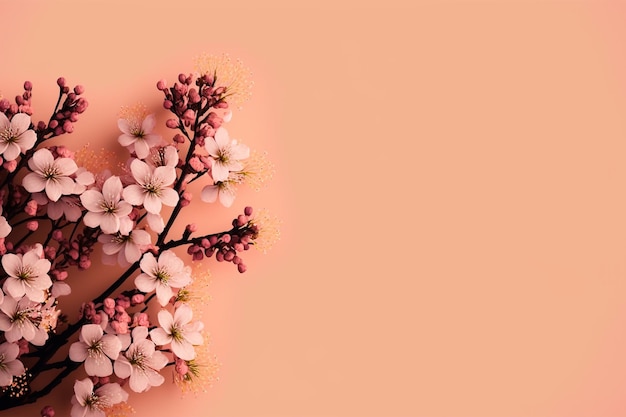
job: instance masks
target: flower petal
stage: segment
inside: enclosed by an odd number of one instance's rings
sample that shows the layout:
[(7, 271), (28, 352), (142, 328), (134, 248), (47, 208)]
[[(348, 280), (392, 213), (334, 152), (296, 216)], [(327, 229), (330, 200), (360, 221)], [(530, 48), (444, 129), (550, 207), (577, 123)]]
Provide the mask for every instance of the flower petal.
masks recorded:
[(77, 362), (82, 362), (86, 359), (88, 355), (87, 346), (84, 342), (74, 342), (70, 347), (69, 352), (69, 356), (72, 361)]
[(29, 129), (31, 122), (31, 118), (28, 114), (24, 113), (17, 113), (12, 117), (11, 122), (11, 126), (16, 130), (19, 135)]

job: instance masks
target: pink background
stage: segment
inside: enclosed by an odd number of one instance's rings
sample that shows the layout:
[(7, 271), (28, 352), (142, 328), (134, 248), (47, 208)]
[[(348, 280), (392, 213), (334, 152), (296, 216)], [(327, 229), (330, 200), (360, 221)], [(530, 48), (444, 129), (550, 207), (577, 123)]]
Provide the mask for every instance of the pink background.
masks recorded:
[[(33, 81), (35, 117), (48, 118), (58, 75), (85, 86), (90, 105), (72, 136), (77, 149), (85, 143), (114, 150), (118, 107), (140, 100), (158, 109), (160, 96), (154, 82), (192, 70), (192, 57), (203, 52), (227, 52), (242, 59), (253, 71), (256, 84), (252, 98), (230, 124), (230, 134), (258, 150), (267, 150), (276, 167), (276, 178), (262, 193), (241, 192), (232, 210), (216, 209), (208, 220), (199, 201), (186, 214), (204, 228), (217, 227), (248, 204), (267, 208), (283, 220), (282, 239), (268, 255), (249, 254), (247, 274), (238, 275), (230, 265), (211, 265), (213, 277), (204, 319), (212, 337), (211, 350), (222, 362), (218, 380), (207, 394), (183, 400), (170, 383), (130, 399), (139, 416), (618, 416), (626, 414), (626, 30), (625, 3), (592, 1), (455, 1), (315, 2), (305, 6), (292, 2), (116, 1), (0, 2), (0, 26), (3, 30), (0, 92), (11, 98), (26, 79)], [(3, 416), (36, 416), (42, 405), (55, 404), (59, 416), (68, 415), (71, 380), (53, 395), (19, 412), (3, 412)]]

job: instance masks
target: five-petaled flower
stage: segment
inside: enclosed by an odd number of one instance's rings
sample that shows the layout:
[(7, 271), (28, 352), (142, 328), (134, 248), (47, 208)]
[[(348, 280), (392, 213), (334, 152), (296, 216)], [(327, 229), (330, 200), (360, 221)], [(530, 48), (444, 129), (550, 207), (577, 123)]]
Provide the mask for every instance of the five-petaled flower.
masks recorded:
[(147, 293), (156, 290), (156, 295), (161, 306), (165, 306), (173, 295), (172, 288), (182, 288), (191, 282), (190, 268), (186, 267), (183, 261), (176, 256), (174, 252), (170, 250), (163, 251), (157, 260), (151, 252), (145, 253), (140, 262), (140, 266), (143, 273), (138, 276), (135, 280), (135, 286), (141, 291)]
[(45, 190), (47, 197), (52, 201), (56, 201), (63, 195), (67, 195), (72, 194), (75, 188), (75, 182), (70, 176), (76, 172), (78, 168), (74, 160), (63, 157), (55, 159), (52, 153), (47, 148), (43, 148), (36, 151), (28, 162), (28, 166), (33, 172), (26, 175), (22, 181), (22, 184), (26, 190), (32, 193)]
[(237, 142), (237, 140), (230, 140), (228, 132), (225, 128), (221, 127), (216, 130), (213, 140), (208, 137), (205, 142), (205, 147), (210, 156), (213, 158), (213, 164), (211, 170), (211, 176), (215, 182), (228, 180), (229, 171), (239, 171), (244, 167), (240, 161), (249, 157), (250, 153), (250, 149), (245, 145)]
[[(128, 217), (132, 210), (132, 206), (121, 199), (123, 188), (120, 178), (116, 176), (110, 176), (104, 183), (101, 191), (94, 189), (86, 190), (81, 194), (80, 199), (83, 205), (88, 210), (83, 220), (86, 225), (93, 228), (100, 227), (105, 234), (116, 234), (122, 226), (122, 234), (128, 234), (132, 227), (132, 223)], [(122, 223), (122, 219), (128, 220)]]
[(187, 304), (181, 304), (175, 311), (173, 317), (170, 312), (164, 309), (159, 311), (158, 316), (158, 320), (161, 327), (153, 329), (150, 333), (152, 340), (158, 345), (162, 345), (171, 344), (171, 348), (174, 354), (178, 357), (185, 360), (191, 360), (195, 358), (195, 351), (193, 345), (200, 345), (204, 342), (201, 332), (203, 325), (198, 321), (191, 323), (193, 314), (192, 310)]
[(21, 298), (17, 300), (8, 295), (3, 297), (3, 301), (0, 305), (0, 330), (4, 332), (4, 336), (8, 342), (16, 342), (22, 338), (36, 346), (43, 346), (48, 338), (48, 335), (46, 330), (35, 325), (33, 316), (42, 305), (32, 301), (25, 297)]
[(78, 342), (73, 343), (70, 347), (69, 354), (70, 359), (75, 362), (85, 362), (84, 365), (86, 373), (91, 376), (105, 377), (110, 376), (113, 372), (113, 368), (111, 360), (116, 360), (122, 348), (122, 344), (120, 340), (116, 335), (104, 334), (102, 327), (97, 324), (84, 324), (81, 329)]
[(130, 168), (136, 183), (127, 186), (123, 191), (123, 199), (133, 205), (138, 206), (143, 205), (148, 213), (160, 213), (163, 204), (167, 206), (175, 206), (179, 199), (179, 195), (173, 188), (169, 187), (176, 178), (176, 172), (174, 168), (169, 166), (164, 166), (152, 167), (139, 159), (134, 159), (131, 164)]
[(72, 404), (71, 417), (106, 417), (105, 410), (116, 404), (120, 403), (128, 399), (128, 393), (122, 389), (118, 383), (107, 383), (94, 390), (94, 383), (88, 378), (81, 380), (76, 380), (74, 387), (74, 395), (71, 400)]
[(120, 144), (128, 148), (130, 152), (134, 151), (138, 158), (145, 159), (149, 154), (151, 148), (159, 144), (162, 136), (152, 133), (156, 123), (155, 115), (151, 114), (145, 117), (140, 124), (136, 121), (122, 118), (118, 120), (118, 126), (122, 133), (118, 139)]
[(29, 129), (31, 122), (30, 116), (24, 113), (15, 114), (10, 121), (4, 113), (0, 112), (0, 152), (5, 160), (12, 161), (16, 159), (20, 153), (24, 153), (35, 145), (37, 137), (35, 132), (31, 129)]
[(0, 386), (6, 386), (11, 385), (14, 376), (19, 376), (25, 373), (25, 369), (23, 363), (19, 360), (17, 358), (19, 354), (19, 348), (17, 344), (5, 342), (5, 343), (0, 344)]
[(98, 237), (98, 241), (102, 243), (103, 257), (103, 263), (110, 265), (118, 264), (122, 266), (127, 266), (139, 260), (142, 254), (151, 242), (149, 233), (144, 230), (136, 229), (131, 231), (127, 236), (120, 233), (112, 234), (103, 234)]
[(3, 286), (4, 291), (13, 297), (18, 298), (25, 296), (33, 301), (40, 302), (45, 301), (45, 291), (52, 286), (52, 282), (48, 274), (51, 264), (49, 260), (43, 258), (43, 249), (40, 243), (36, 247), (23, 254), (16, 254), (8, 253), (1, 257), (1, 263), (4, 270), (8, 275)]
[(164, 381), (164, 377), (158, 372), (168, 364), (168, 358), (161, 352), (155, 350), (155, 343), (147, 339), (148, 335), (148, 328), (144, 326), (139, 326), (132, 330), (133, 343), (128, 348), (124, 354), (120, 354), (118, 358), (114, 363), (115, 374), (122, 379), (129, 378), (129, 384), (131, 389), (136, 392), (142, 392), (147, 390), (151, 387), (161, 385)]

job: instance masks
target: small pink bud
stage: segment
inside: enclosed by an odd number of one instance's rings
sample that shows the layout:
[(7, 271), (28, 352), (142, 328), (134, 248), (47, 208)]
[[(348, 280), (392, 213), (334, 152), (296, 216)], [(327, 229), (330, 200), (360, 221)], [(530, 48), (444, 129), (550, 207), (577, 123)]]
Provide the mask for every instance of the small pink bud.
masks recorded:
[(91, 261), (89, 258), (83, 257), (79, 262), (79, 268), (84, 270), (85, 269), (89, 269), (91, 265)]
[(166, 80), (164, 79), (162, 79), (157, 82), (157, 89), (162, 91), (166, 89), (167, 87)]
[(189, 369), (187, 363), (183, 360), (177, 358), (175, 364), (175, 371), (180, 375), (185, 375), (188, 373)]
[(48, 406), (43, 407), (41, 411), (40, 410), (41, 417), (53, 417), (55, 416), (55, 412), (53, 408), (53, 407), (48, 405)]
[(83, 86), (82, 85), (78, 85), (74, 87), (74, 90), (75, 94), (79, 95), (84, 93), (85, 90)]
[(166, 126), (169, 128), (175, 129), (176, 128), (180, 125), (179, 124), (178, 120), (174, 119), (168, 119), (166, 122)]
[(52, 234), (52, 238), (56, 241), (61, 241), (63, 238), (63, 234), (61, 230), (59, 229), (55, 229)]
[(63, 128), (64, 132), (68, 133), (72, 133), (74, 129), (73, 126), (72, 122), (70, 120), (66, 120), (63, 124)]
[(37, 207), (38, 207), (37, 202), (33, 200), (29, 200), (24, 210), (26, 214), (31, 215), (29, 216), (34, 216), (36, 215)]
[(65, 86), (66, 81), (64, 77), (60, 77), (57, 79), (57, 83), (59, 87), (61, 87)]
[(29, 230), (34, 232), (35, 231), (38, 229), (39, 225), (38, 221), (34, 220), (30, 221), (29, 220), (26, 224), (26, 228)]
[(13, 161), (7, 161), (3, 163), (3, 167), (8, 171), (10, 172), (14, 172), (17, 167), (17, 161), (15, 160), (11, 160)]
[(131, 304), (134, 305), (138, 304), (143, 303), (143, 302), (145, 298), (143, 294), (136, 294), (132, 296), (131, 300)]

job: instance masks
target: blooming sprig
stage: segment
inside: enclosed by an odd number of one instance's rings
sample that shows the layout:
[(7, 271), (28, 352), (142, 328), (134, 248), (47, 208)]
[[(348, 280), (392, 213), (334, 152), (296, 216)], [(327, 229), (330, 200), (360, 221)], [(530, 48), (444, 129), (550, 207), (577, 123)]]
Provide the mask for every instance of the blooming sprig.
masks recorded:
[[(173, 86), (159, 80), (156, 88), (163, 93), (163, 106), (173, 116), (163, 122), (143, 105), (124, 107), (118, 120), (118, 143), (128, 151), (126, 163), (115, 163), (112, 156), (94, 158), (87, 151), (75, 152), (61, 144), (50, 145), (47, 140), (77, 133), (74, 126), (88, 106), (82, 85), (70, 87), (64, 78), (58, 78), (59, 99), (48, 121), (33, 122), (32, 83), (26, 81), (23, 93), (12, 103), (0, 97), (0, 356), (0, 411), (35, 401), (53, 389), (60, 379), (79, 369), (90, 378), (75, 380), (70, 417), (103, 417), (128, 409), (126, 387), (137, 394), (164, 384), (167, 374), (186, 392), (195, 381), (206, 381), (212, 371), (205, 367), (208, 347), (197, 300), (204, 299), (202, 279), (196, 282), (187, 263), (214, 257), (218, 262), (231, 262), (241, 274), (247, 270), (243, 253), (258, 244), (263, 230), (249, 206), (222, 230), (205, 234), (194, 222), (174, 227), (194, 198), (193, 182), (198, 182), (200, 200), (232, 206), (237, 186), (265, 176), (257, 174), (255, 152), (230, 136), (224, 125), (234, 117), (229, 102), (249, 96), (245, 90), (250, 84), (237, 78), (243, 74), (229, 59), (220, 67), (219, 60), (203, 61), (196, 74), (180, 74)], [(82, 302), (78, 318), (63, 313), (64, 299), (79, 293), (71, 290), (80, 284), (102, 290)], [(85, 274), (96, 262), (117, 266)], [(39, 377), (54, 369), (61, 371), (56, 378)], [(41, 416), (51, 417), (55, 411), (45, 406)], [(175, 130), (169, 139), (162, 132), (163, 127)]]

